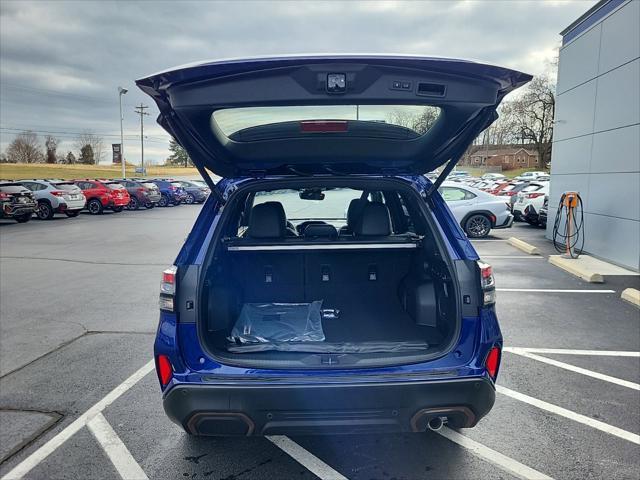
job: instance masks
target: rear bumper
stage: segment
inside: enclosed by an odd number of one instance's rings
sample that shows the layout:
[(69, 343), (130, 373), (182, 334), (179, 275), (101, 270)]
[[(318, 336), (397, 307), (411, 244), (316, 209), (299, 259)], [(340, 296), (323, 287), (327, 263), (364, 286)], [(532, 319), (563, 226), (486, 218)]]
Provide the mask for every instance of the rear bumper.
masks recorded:
[(286, 434), (396, 432), (426, 431), (428, 420), (436, 416), (448, 418), (449, 424), (455, 427), (472, 427), (489, 412), (495, 402), (495, 388), (489, 380), (480, 377), (462, 380), (433, 381), (363, 384), (233, 385), (179, 385), (171, 389), (164, 398), (164, 408), (169, 418), (190, 433), (201, 435), (261, 435)]
[(514, 215), (512, 214), (508, 214), (508, 215), (504, 222), (500, 225), (496, 225), (491, 228), (496, 229), (500, 229), (511, 228), (514, 220)]
[(20, 203), (6, 203), (2, 205), (4, 215), (10, 217), (19, 216), (35, 212), (37, 205), (36, 203), (30, 203), (26, 204)]

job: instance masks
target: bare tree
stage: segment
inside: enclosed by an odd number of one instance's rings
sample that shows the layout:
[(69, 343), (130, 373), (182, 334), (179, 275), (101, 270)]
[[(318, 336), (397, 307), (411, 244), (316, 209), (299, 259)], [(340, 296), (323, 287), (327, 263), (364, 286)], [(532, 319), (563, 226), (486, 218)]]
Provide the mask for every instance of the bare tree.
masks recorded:
[(85, 153), (89, 151), (85, 146), (90, 146), (91, 156), (84, 155), (86, 162), (91, 157), (91, 163), (99, 164), (104, 155), (104, 146), (102, 137), (93, 133), (90, 131), (85, 131), (76, 138), (75, 147), (80, 154), (79, 156), (82, 157), (83, 148)]
[(9, 163), (39, 163), (43, 161), (44, 157), (39, 143), (37, 134), (32, 131), (24, 131), (16, 136), (7, 149), (6, 154)]
[(517, 137), (523, 142), (534, 144), (539, 156), (542, 165), (546, 165), (550, 160), (553, 134), (555, 101), (555, 94), (554, 85), (547, 76), (540, 76), (535, 78), (525, 87), (525, 91), (519, 97), (504, 104), (503, 112), (512, 126)]
[(58, 144), (58, 139), (51, 135), (47, 135), (45, 138), (46, 160), (46, 163), (53, 164), (57, 163), (57, 157), (56, 152)]
[(418, 113), (413, 113), (406, 110), (395, 110), (390, 113), (388, 119), (390, 123), (408, 128), (413, 130), (419, 134), (423, 134), (429, 130), (438, 118), (439, 114), (439, 108), (427, 106)]

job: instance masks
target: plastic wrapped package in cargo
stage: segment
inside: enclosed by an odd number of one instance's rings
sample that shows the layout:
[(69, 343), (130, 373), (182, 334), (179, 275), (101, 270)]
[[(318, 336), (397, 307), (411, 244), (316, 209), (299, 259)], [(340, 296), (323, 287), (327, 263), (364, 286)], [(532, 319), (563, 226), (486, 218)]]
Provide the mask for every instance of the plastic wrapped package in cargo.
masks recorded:
[(322, 324), (322, 300), (306, 303), (247, 303), (243, 305), (239, 317), (230, 333), (229, 340), (234, 343), (246, 344), (251, 343), (290, 342), (321, 342), (325, 340)]

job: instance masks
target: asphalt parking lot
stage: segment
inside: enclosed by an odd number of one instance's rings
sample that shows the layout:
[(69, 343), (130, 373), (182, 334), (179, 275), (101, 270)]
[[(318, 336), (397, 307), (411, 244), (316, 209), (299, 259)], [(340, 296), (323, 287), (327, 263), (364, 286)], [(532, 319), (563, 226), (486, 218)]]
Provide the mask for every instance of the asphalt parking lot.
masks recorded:
[[(69, 479), (110, 478), (186, 478), (207, 479), (294, 478), (405, 479), (550, 478), (640, 478), (640, 311), (619, 299), (622, 288), (639, 288), (638, 277), (615, 278), (600, 286), (586, 283), (548, 264), (546, 257), (552, 251), (541, 230), (521, 224), (474, 243), (481, 256), (494, 266), (498, 287), (497, 309), (506, 343), (495, 408), (475, 429), (424, 434), (249, 438), (192, 438), (166, 419), (151, 359), (157, 316), (157, 297), (160, 272), (171, 264), (200, 207), (185, 206), (106, 215), (0, 225), (0, 478)], [(513, 234), (541, 247), (545, 256), (527, 256), (504, 241)]]

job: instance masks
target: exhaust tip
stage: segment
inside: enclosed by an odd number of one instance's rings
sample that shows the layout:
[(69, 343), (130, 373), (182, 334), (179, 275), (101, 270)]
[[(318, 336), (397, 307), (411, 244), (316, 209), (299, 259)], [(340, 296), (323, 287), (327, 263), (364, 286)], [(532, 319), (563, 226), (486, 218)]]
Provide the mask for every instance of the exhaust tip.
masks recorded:
[(444, 422), (442, 418), (440, 417), (432, 417), (428, 422), (428, 428), (433, 431), (440, 431), (443, 426)]

